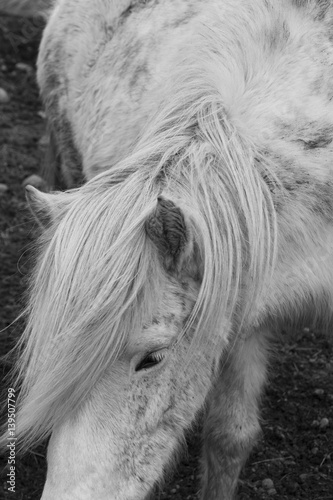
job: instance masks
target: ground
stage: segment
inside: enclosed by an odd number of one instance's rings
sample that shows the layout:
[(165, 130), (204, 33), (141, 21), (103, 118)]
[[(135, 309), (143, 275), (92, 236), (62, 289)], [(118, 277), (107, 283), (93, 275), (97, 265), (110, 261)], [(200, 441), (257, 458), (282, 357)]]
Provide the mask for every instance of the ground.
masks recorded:
[[(325, 335), (309, 327), (299, 331), (284, 333), (281, 340), (276, 343), (270, 371), (269, 382), (262, 403), (262, 436), (249, 459), (240, 479), (239, 500), (287, 499), (308, 500), (333, 500), (333, 469), (332, 462), (333, 440), (333, 364), (332, 349)], [(39, 173), (43, 149), (41, 139), (45, 130), (45, 125), (35, 79), (35, 64), (40, 32), (40, 23), (5, 17), (0, 20), (0, 85), (10, 96), (9, 102), (0, 104), (0, 183), (6, 184), (9, 190), (0, 192), (0, 354), (5, 354), (14, 344), (23, 328), (22, 320), (12, 324), (23, 307), (27, 276), (33, 260), (32, 244), (35, 236), (36, 228), (26, 204), (22, 183), (27, 176)], [(8, 454), (2, 457), (0, 467), (3, 477), (0, 487), (0, 499), (37, 500), (41, 493), (46, 469), (44, 444), (23, 457), (16, 457), (16, 495), (7, 490)], [(200, 423), (188, 437), (188, 452), (164, 487), (156, 491), (155, 499), (191, 500), (196, 498), (199, 486)], [(11, 360), (2, 359), (1, 364), (1, 375), (9, 371)], [(6, 393), (9, 386), (5, 383), (3, 388)]]

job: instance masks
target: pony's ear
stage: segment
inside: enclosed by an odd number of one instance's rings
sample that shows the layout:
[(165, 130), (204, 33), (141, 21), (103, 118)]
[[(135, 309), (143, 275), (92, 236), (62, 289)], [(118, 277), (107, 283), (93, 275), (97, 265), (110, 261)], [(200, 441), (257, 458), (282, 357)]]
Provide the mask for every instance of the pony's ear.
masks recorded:
[(145, 225), (147, 234), (157, 247), (163, 260), (163, 263), (167, 271), (178, 274), (182, 272), (186, 272), (196, 279), (198, 278), (199, 269), (198, 258), (198, 254), (189, 225), (182, 210), (171, 201), (160, 196), (157, 201), (157, 205), (155, 210), (147, 220)]
[(53, 220), (55, 209), (55, 204), (53, 203), (53, 199), (54, 195), (48, 194), (40, 191), (31, 185), (26, 185), (26, 197), (31, 211), (40, 226), (44, 228), (50, 225)]

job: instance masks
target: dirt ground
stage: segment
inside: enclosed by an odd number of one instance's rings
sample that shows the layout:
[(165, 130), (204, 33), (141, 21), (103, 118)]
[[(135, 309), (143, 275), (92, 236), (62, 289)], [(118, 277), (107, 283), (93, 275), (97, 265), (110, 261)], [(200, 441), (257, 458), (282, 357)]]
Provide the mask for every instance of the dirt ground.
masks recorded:
[[(325, 336), (311, 328), (305, 328), (300, 331), (285, 333), (275, 347), (275, 354), (271, 364), (270, 377), (266, 392), (262, 402), (262, 437), (249, 459), (241, 477), (238, 498), (242, 500), (286, 499), (309, 500), (333, 500), (333, 471), (332, 462), (333, 440), (333, 364), (332, 349)], [(0, 354), (5, 354), (12, 347), (22, 330), (22, 320), (12, 325), (23, 306), (27, 275), (33, 260), (32, 244), (35, 234), (35, 227), (26, 205), (22, 183), (27, 176), (39, 172), (43, 150), (40, 140), (45, 130), (42, 109), (35, 80), (35, 63), (40, 33), (40, 23), (3, 16), (0, 20), (0, 85), (9, 95), (9, 102), (0, 104), (0, 183), (5, 183), (9, 190), (0, 192)], [(0, 499), (37, 500), (40, 496), (45, 476), (45, 446), (40, 446), (29, 455), (16, 458), (16, 494), (11, 493), (6, 482), (7, 455), (1, 459), (0, 470), (3, 474), (0, 486)], [(191, 500), (197, 498), (199, 484), (200, 424), (188, 438), (188, 452), (163, 488), (156, 491), (155, 499)], [(1, 376), (8, 372), (11, 361), (1, 360)]]

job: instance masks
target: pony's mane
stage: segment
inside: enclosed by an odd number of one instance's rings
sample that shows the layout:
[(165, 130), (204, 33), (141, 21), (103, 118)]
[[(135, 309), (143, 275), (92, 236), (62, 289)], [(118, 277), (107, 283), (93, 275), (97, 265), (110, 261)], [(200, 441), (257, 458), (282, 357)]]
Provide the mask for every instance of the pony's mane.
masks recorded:
[(262, 161), (259, 171), (253, 146), (240, 134), (228, 116), (228, 109), (219, 90), (205, 75), (200, 78), (194, 67), (177, 79), (174, 90), (165, 101), (131, 156), (110, 170), (99, 175), (77, 190), (58, 195), (66, 208), (55, 212), (53, 224), (42, 237), (42, 244), (31, 286), (27, 325), (20, 344), (22, 351), (18, 365), (18, 375), (22, 385), (18, 416), (18, 437), (26, 448), (49, 434), (53, 428), (75, 411), (125, 346), (130, 334), (149, 320), (154, 309), (163, 271), (157, 250), (145, 231), (145, 221), (155, 208), (158, 197), (163, 190), (188, 216), (203, 264), (202, 285), (189, 323), (193, 326), (193, 348), (198, 348), (203, 339), (221, 337), (221, 331), (237, 327), (259, 298), (272, 271), (275, 255), (276, 224), (271, 193), (265, 179), (273, 177)]

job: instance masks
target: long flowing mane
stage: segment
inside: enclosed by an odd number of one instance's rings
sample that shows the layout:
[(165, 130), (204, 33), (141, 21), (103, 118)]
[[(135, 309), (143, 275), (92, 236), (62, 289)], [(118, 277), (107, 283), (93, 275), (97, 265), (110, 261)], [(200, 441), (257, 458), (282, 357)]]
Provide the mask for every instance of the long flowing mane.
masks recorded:
[(111, 169), (96, 177), (79, 189), (57, 195), (61, 202), (53, 217), (53, 223), (41, 238), (41, 249), (31, 283), (30, 298), (27, 310), (27, 325), (20, 344), (21, 353), (18, 365), (18, 376), (22, 383), (18, 417), (18, 437), (26, 448), (47, 435), (67, 416), (74, 412), (113, 361), (120, 355), (130, 334), (149, 321), (163, 271), (156, 248), (145, 232), (145, 222), (156, 206), (156, 201), (161, 192), (166, 192), (188, 215), (202, 261), (203, 273), (201, 288), (189, 323), (195, 326), (192, 348), (199, 348), (202, 340), (216, 336), (230, 320), (235, 330), (259, 298), (274, 265), (276, 233), (275, 211), (267, 179), (274, 179), (268, 165), (256, 157), (255, 149), (234, 125), (228, 111), (228, 103), (215, 84), (213, 67), (211, 80), (194, 65), (187, 64), (186, 70), (180, 73), (146, 132), (130, 157)]

